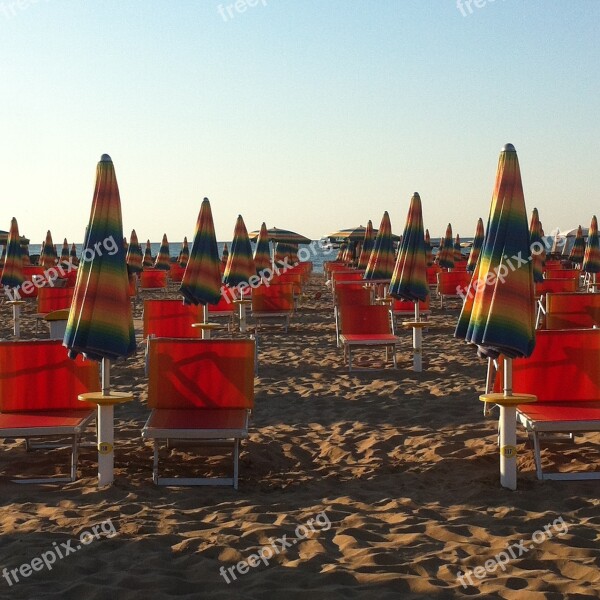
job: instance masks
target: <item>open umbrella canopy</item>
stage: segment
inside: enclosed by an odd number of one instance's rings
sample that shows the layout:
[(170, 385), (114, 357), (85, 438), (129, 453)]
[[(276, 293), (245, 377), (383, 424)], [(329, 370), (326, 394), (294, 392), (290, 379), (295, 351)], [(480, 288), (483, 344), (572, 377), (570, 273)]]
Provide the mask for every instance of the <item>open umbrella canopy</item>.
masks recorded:
[(527, 357), (532, 353), (535, 343), (535, 302), (528, 227), (523, 190), (517, 154), (512, 144), (506, 144), (500, 155), (495, 185), (484, 244), (459, 319), (454, 335), (478, 346), (481, 355), (496, 356), (500, 353), (510, 358)]
[(395, 264), (395, 255), (393, 245), (391, 224), (388, 212), (385, 211), (379, 228), (363, 279), (374, 280), (382, 279), (380, 280), (390, 279), (393, 273)]
[(450, 222), (446, 228), (446, 233), (443, 239), (443, 245), (441, 238), (438, 256), (438, 263), (440, 267), (451, 269), (454, 268), (454, 249), (452, 229)]
[(258, 273), (271, 268), (271, 261), (270, 244), (268, 236), (268, 231), (265, 223), (263, 222), (261, 226), (254, 253), (254, 261), (257, 274)]
[[(267, 230), (269, 240), (275, 243), (280, 242), (291, 244), (310, 244), (312, 240), (292, 231), (281, 229), (275, 227)], [(254, 231), (249, 234), (249, 238), (254, 241), (258, 238), (260, 231)]]
[[(331, 233), (326, 236), (329, 239), (333, 241), (356, 241), (354, 242), (362, 241), (368, 228), (361, 225), (354, 228), (341, 229)], [(372, 224), (371, 227), (372, 230)]]
[(170, 258), (169, 243), (165, 232), (163, 236), (160, 248), (153, 268), (166, 271), (170, 270)]
[(600, 273), (600, 248), (598, 230), (598, 225), (596, 216), (594, 215), (592, 219), (588, 234), (588, 238), (582, 265), (582, 270), (588, 273)]
[(201, 204), (189, 258), (181, 283), (180, 292), (184, 297), (186, 303), (196, 304), (217, 304), (221, 296), (221, 275), (219, 255), (211, 208), (209, 200), (205, 198)]
[(477, 223), (475, 235), (473, 240), (473, 244), (471, 248), (466, 269), (469, 272), (473, 272), (476, 266), (477, 262), (479, 258), (484, 239), (484, 230), (483, 221), (480, 217)]
[(152, 257), (151, 246), (150, 240), (148, 238), (144, 252), (143, 259), (142, 263), (144, 268), (152, 268), (154, 265), (154, 258)]
[(187, 237), (184, 238), (181, 249), (177, 261), (180, 267), (185, 268), (189, 259), (189, 247)]
[(580, 265), (583, 261), (586, 246), (581, 226), (579, 226), (577, 232), (575, 240), (572, 248), (569, 254), (569, 260)]
[(12, 218), (11, 223), (10, 230), (5, 248), (5, 252), (4, 262), (0, 278), (0, 284), (10, 288), (18, 288), (24, 281), (23, 268), (22, 251), (17, 221), (16, 218)]
[(58, 255), (52, 239), (51, 233), (48, 229), (47, 233), (40, 256), (40, 265), (46, 269), (55, 266), (57, 261)]
[(543, 280), (543, 266), (541, 253), (543, 250), (543, 243), (540, 234), (540, 229), (539, 214), (537, 208), (534, 208), (532, 214), (529, 230), (530, 239), (529, 239), (532, 261), (532, 267), (533, 279), (536, 284)]
[(129, 246), (126, 257), (127, 268), (130, 273), (140, 273), (143, 269), (142, 263), (143, 259), (141, 247), (135, 230), (132, 229)]
[(123, 236), (121, 204), (118, 186), (113, 163), (110, 157), (104, 154), (97, 166), (96, 181), (90, 219), (85, 234), (82, 255), (63, 343), (69, 350), (69, 356), (73, 358), (80, 353), (93, 360), (110, 359), (131, 355), (135, 350), (136, 345), (131, 306), (128, 293), (128, 278), (125, 253), (121, 243)]
[(366, 227), (363, 238), (361, 250), (358, 261), (358, 269), (363, 270), (367, 267), (371, 252), (373, 248), (375, 239), (375, 234), (373, 228), (372, 222), (373, 221), (369, 220)]
[(415, 192), (411, 200), (400, 248), (389, 288), (389, 294), (397, 298), (412, 301), (425, 301), (429, 293), (426, 272), (426, 257), (421, 200), (419, 194)]
[(223, 278), (223, 282), (230, 287), (234, 287), (242, 283), (247, 283), (251, 276), (256, 276), (256, 268), (252, 254), (252, 250), (246, 227), (242, 216), (238, 215), (235, 227), (233, 240)]

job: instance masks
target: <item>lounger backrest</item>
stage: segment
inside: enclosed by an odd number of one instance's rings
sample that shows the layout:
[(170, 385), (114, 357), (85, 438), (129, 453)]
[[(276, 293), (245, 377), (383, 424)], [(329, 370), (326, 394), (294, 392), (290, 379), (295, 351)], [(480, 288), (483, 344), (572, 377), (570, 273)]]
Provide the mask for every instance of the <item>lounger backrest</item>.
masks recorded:
[(547, 279), (535, 284), (535, 292), (537, 297), (547, 293), (572, 292), (576, 292), (578, 285), (578, 279), (565, 279), (555, 278), (553, 279)]
[(69, 359), (61, 340), (34, 340), (32, 341), (0, 341), (0, 412), (13, 412), (74, 409), (89, 410), (90, 405), (77, 400), (79, 394), (100, 390), (98, 361), (83, 360), (80, 355), (76, 360)]
[(371, 305), (371, 291), (362, 284), (348, 284), (346, 285), (338, 285), (335, 289), (334, 296), (336, 305), (339, 306), (345, 305), (366, 306)]
[(546, 295), (546, 329), (566, 329), (600, 327), (600, 294), (592, 293), (550, 293)]
[(466, 271), (442, 271), (437, 274), (438, 286), (438, 293), (444, 295), (458, 295), (459, 290), (464, 294), (470, 284), (471, 278), (471, 274)]
[(236, 297), (236, 291), (232, 290), (228, 295), (221, 295), (218, 304), (208, 304), (209, 312), (235, 312), (238, 305), (233, 302)]
[(437, 279), (437, 274), (442, 271), (438, 265), (433, 265), (429, 267), (428, 266), (426, 272), (427, 280), (428, 284), (432, 285), (436, 285), (438, 280)]
[(145, 338), (151, 335), (158, 337), (189, 338), (200, 337), (201, 333), (200, 329), (191, 327), (193, 323), (203, 322), (203, 306), (187, 305), (183, 304), (182, 300), (157, 299), (144, 301), (143, 320), (143, 334)]
[(38, 291), (37, 308), (37, 312), (44, 314), (57, 310), (68, 308), (70, 308), (73, 298), (74, 288), (41, 287)]
[(363, 335), (368, 334), (387, 334), (391, 333), (391, 328), (389, 308), (383, 305), (359, 306), (346, 305), (340, 307), (340, 330), (341, 334)]
[(140, 275), (140, 287), (144, 289), (161, 289), (166, 287), (167, 283), (167, 271), (156, 269), (144, 269)]
[[(535, 348), (530, 358), (513, 360), (513, 392), (535, 394), (539, 401), (547, 402), (558, 401), (600, 401), (600, 329), (573, 329), (571, 330), (545, 330), (537, 331)], [(497, 373), (494, 387), (495, 391), (501, 391), (503, 374), (501, 368)]]
[(545, 277), (549, 279), (578, 279), (581, 274), (581, 270), (571, 269), (547, 269), (545, 272)]
[(149, 338), (148, 343), (148, 404), (150, 408), (167, 409), (179, 409), (252, 408), (254, 403), (254, 342), (250, 340), (209, 340), (158, 338)]
[(260, 285), (253, 290), (252, 297), (252, 312), (290, 312), (294, 309), (293, 289), (292, 284), (288, 283), (278, 284)]
[[(414, 312), (414, 301), (396, 299), (391, 307), (394, 312)], [(430, 310), (430, 296), (428, 295), (425, 301), (419, 301), (419, 311), (426, 311)]]

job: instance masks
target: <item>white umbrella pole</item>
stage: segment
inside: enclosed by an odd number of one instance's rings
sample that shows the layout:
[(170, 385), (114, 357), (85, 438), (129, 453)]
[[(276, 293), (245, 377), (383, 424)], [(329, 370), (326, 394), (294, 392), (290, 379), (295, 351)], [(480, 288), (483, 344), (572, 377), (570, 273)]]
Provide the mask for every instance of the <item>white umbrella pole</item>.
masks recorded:
[[(422, 372), (422, 329), (419, 325), (413, 328), (413, 370), (416, 372)], [(415, 303), (415, 322), (419, 322), (420, 320), (419, 303), (417, 299)]]
[[(499, 423), (500, 431), (500, 478), (502, 486), (511, 490), (517, 490), (517, 474), (516, 457), (517, 453), (516, 442), (516, 406), (513, 404), (503, 405), (500, 406), (500, 419)], [(505, 357), (504, 364), (504, 397), (509, 398), (513, 395), (512, 384), (512, 359)]]
[[(246, 310), (246, 306), (244, 302), (242, 301), (239, 305), (240, 330), (241, 333), (245, 333), (247, 331)], [(243, 295), (241, 299), (243, 300)]]
[[(110, 485), (114, 479), (114, 452), (113, 448), (114, 440), (114, 409), (113, 405), (98, 404), (97, 438), (98, 444), (98, 474), (99, 486)], [(110, 395), (110, 360), (106, 358), (102, 358), (102, 393), (105, 397)]]
[(14, 335), (16, 339), (20, 339), (20, 313), (21, 307), (18, 301), (13, 303), (13, 309), (14, 331)]

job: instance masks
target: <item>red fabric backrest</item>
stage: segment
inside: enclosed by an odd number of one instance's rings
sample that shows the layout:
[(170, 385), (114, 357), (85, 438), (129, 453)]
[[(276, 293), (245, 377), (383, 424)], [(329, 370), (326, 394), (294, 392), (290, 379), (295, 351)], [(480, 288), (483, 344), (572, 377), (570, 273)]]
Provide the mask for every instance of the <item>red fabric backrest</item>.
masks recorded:
[(332, 279), (334, 286), (338, 283), (342, 281), (354, 281), (363, 280), (364, 271), (348, 270), (345, 271), (341, 270), (332, 272)]
[(44, 314), (57, 310), (70, 308), (72, 301), (74, 292), (74, 288), (41, 287), (38, 291), (37, 308), (37, 312)]
[(100, 391), (99, 370), (99, 362), (84, 359), (79, 355), (75, 361), (68, 358), (66, 349), (62, 344), (62, 340), (35, 340), (31, 341), (0, 341), (0, 412), (18, 412), (73, 409), (89, 410), (91, 405), (78, 401), (78, 394), (94, 391)]
[(253, 290), (252, 299), (252, 312), (283, 312), (292, 311), (294, 306), (293, 295), (293, 287), (289, 282), (284, 284), (279, 284), (261, 285)]
[(236, 291), (232, 290), (232, 293), (228, 293), (225, 297), (223, 294), (220, 297), (219, 301), (216, 305), (210, 304), (208, 305), (209, 309), (209, 313), (212, 312), (235, 312), (238, 305), (233, 302), (236, 296)]
[(362, 306), (345, 305), (339, 307), (340, 313), (340, 330), (341, 334), (387, 334), (391, 333), (390, 313), (388, 307), (380, 305)]
[(548, 293), (546, 296), (546, 311), (545, 329), (563, 329), (584, 328), (596, 326), (600, 326), (600, 294), (592, 293)]
[(254, 404), (254, 342), (250, 340), (203, 340), (152, 338), (148, 342), (148, 404), (150, 408), (179, 409), (252, 408)]
[(181, 283), (185, 269), (181, 267), (178, 263), (171, 263), (170, 268), (169, 276), (172, 282)]
[(571, 269), (547, 269), (545, 272), (545, 277), (548, 279), (578, 279), (581, 274), (581, 270)]
[(427, 280), (428, 284), (433, 285), (437, 284), (437, 275), (440, 271), (441, 273), (441, 268), (437, 265), (433, 265), (429, 267), (427, 267), (426, 272)]
[[(570, 330), (545, 330), (537, 331), (535, 348), (530, 358), (513, 360), (513, 392), (535, 394), (539, 401), (547, 402), (558, 401), (600, 401), (600, 329), (572, 329)], [(502, 369), (498, 370), (495, 381), (494, 389), (498, 392), (502, 390)]]
[(457, 288), (465, 294), (471, 281), (471, 274), (465, 271), (442, 271), (437, 274), (438, 282), (438, 293), (445, 295), (458, 295)]
[(196, 338), (201, 336), (201, 329), (193, 328), (191, 324), (203, 321), (203, 306), (185, 305), (181, 300), (157, 299), (157, 300), (144, 300), (143, 323), (144, 338), (150, 335), (158, 337), (185, 338)]
[(570, 292), (576, 292), (578, 285), (577, 279), (565, 279), (555, 278), (553, 279), (545, 279), (541, 282), (535, 284), (535, 291), (537, 297), (547, 293)]
[(140, 287), (146, 289), (152, 289), (165, 288), (167, 283), (167, 271), (156, 269), (144, 269), (140, 275)]
[[(396, 299), (392, 306), (392, 311), (399, 311), (414, 312), (414, 301), (400, 300)], [(425, 311), (430, 309), (430, 296), (427, 296), (426, 301), (419, 301), (419, 311)]]
[(369, 289), (364, 287), (362, 283), (357, 284), (344, 284), (336, 286), (334, 295), (335, 297), (335, 304), (338, 306), (346, 305), (367, 306), (371, 304), (371, 293)]

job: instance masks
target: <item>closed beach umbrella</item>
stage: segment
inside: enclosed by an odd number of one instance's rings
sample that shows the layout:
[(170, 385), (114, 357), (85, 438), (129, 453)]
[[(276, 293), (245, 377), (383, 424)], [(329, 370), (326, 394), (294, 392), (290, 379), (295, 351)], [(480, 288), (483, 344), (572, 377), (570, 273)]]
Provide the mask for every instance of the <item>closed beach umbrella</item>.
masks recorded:
[(373, 230), (372, 220), (369, 220), (366, 227), (363, 240), (361, 251), (359, 256), (358, 265), (358, 270), (363, 270), (367, 268), (368, 263), (372, 249), (373, 249), (375, 237)]
[(298, 246), (296, 244), (283, 242), (276, 242), (274, 250), (274, 259), (276, 264), (283, 265), (294, 265), (297, 261)]
[(393, 274), (395, 263), (395, 257), (393, 245), (391, 224), (388, 212), (385, 211), (381, 222), (367, 266), (363, 279), (372, 280), (389, 280)]
[(163, 236), (159, 251), (157, 255), (156, 260), (154, 266), (155, 269), (163, 270), (167, 271), (170, 270), (170, 256), (169, 243), (166, 234), (163, 234)]
[(466, 269), (469, 272), (473, 272), (475, 268), (480, 255), (481, 249), (484, 239), (484, 230), (483, 221), (480, 217), (477, 223), (476, 230), (472, 246), (470, 252)]
[(541, 251), (543, 251), (543, 244), (540, 235), (540, 229), (539, 214), (537, 208), (534, 208), (532, 214), (529, 230), (530, 239), (529, 244), (531, 253), (533, 278), (535, 283), (540, 283), (543, 279), (543, 268)]
[(226, 265), (229, 256), (229, 252), (228, 248), (227, 243), (224, 243), (223, 249), (222, 252), (221, 261)]
[(75, 243), (72, 243), (69, 255), (72, 263), (76, 265), (78, 264), (77, 250), (76, 247)]
[(252, 253), (251, 245), (246, 227), (242, 216), (238, 215), (235, 227), (233, 240), (223, 278), (223, 282), (228, 286), (233, 287), (243, 283), (247, 283), (251, 277), (256, 275), (256, 270)]
[(535, 343), (535, 300), (528, 225), (521, 176), (517, 154), (512, 144), (506, 144), (500, 155), (496, 180), (484, 243), (458, 323), (455, 335), (478, 347), (480, 354), (491, 357), (504, 355), (504, 394), (483, 395), (482, 400), (500, 405), (500, 457), (501, 485), (516, 490), (516, 422), (515, 403), (532, 401), (522, 395), (514, 396), (512, 390), (512, 358), (531, 356)]
[(201, 204), (189, 258), (179, 291), (183, 296), (186, 303), (197, 305), (218, 304), (221, 294), (221, 275), (219, 255), (212, 214), (209, 200), (205, 198)]
[(443, 239), (443, 245), (441, 240), (438, 257), (438, 263), (440, 267), (451, 269), (454, 268), (454, 249), (452, 229), (451, 224), (448, 224), (445, 235)]
[(598, 225), (596, 216), (594, 214), (588, 233), (588, 238), (582, 265), (582, 270), (587, 273), (593, 274), (595, 283), (596, 275), (600, 270), (600, 249), (598, 231)]
[(433, 265), (433, 258), (432, 251), (430, 234), (428, 229), (426, 229), (424, 239), (426, 258), (426, 264), (428, 267)]
[(63, 244), (61, 249), (60, 262), (69, 262), (69, 257), (70, 249), (66, 238), (64, 238)]
[(338, 249), (338, 252), (335, 259), (337, 261), (343, 261), (343, 259), (345, 255), (347, 247), (347, 243), (345, 242), (343, 243), (342, 243)]
[(51, 232), (48, 230), (44, 244), (41, 252), (40, 259), (40, 265), (45, 269), (55, 266), (57, 261), (57, 254), (56, 249), (52, 240)]
[(461, 246), (460, 237), (457, 233), (454, 244), (454, 260), (455, 264), (463, 261), (463, 257), (461, 249)]
[(268, 236), (266, 224), (263, 222), (258, 236), (254, 253), (254, 261), (257, 274), (258, 273), (271, 268), (271, 261), (270, 244)]
[(85, 358), (102, 361), (102, 398), (94, 398), (98, 403), (98, 469), (100, 486), (112, 483), (114, 458), (113, 451), (113, 404), (132, 399), (130, 394), (116, 393), (110, 391), (110, 361), (122, 357), (127, 357), (136, 351), (136, 343), (131, 306), (128, 293), (128, 277), (125, 253), (121, 243), (123, 236), (121, 202), (113, 163), (110, 157), (104, 154), (97, 166), (96, 181), (89, 223), (85, 233), (81, 262), (78, 273), (64, 338), (64, 343), (71, 358), (81, 353)]
[(148, 238), (146, 245), (143, 257), (143, 268), (152, 268), (154, 265), (154, 260), (152, 256), (150, 240)]
[(189, 259), (189, 247), (187, 237), (184, 237), (182, 247), (179, 255), (178, 260), (180, 267), (185, 268)]
[[(13, 313), (14, 337), (20, 338), (20, 309), (22, 301), (19, 300), (18, 289), (24, 282), (23, 265), (23, 254), (20, 241), (18, 226), (16, 218), (12, 218), (7, 242), (3, 253), (4, 259), (0, 276), (0, 286), (4, 286), (9, 289), (9, 293), (7, 295), (12, 303)], [(15, 291), (11, 295), (10, 291), (10, 287)]]
[(581, 264), (583, 261), (585, 253), (585, 248), (586, 246), (581, 226), (579, 226), (577, 232), (573, 245), (569, 255), (569, 260), (574, 263)]
[(141, 247), (135, 230), (131, 231), (129, 247), (126, 256), (126, 261), (129, 274), (140, 273), (143, 269), (142, 263), (143, 259)]

